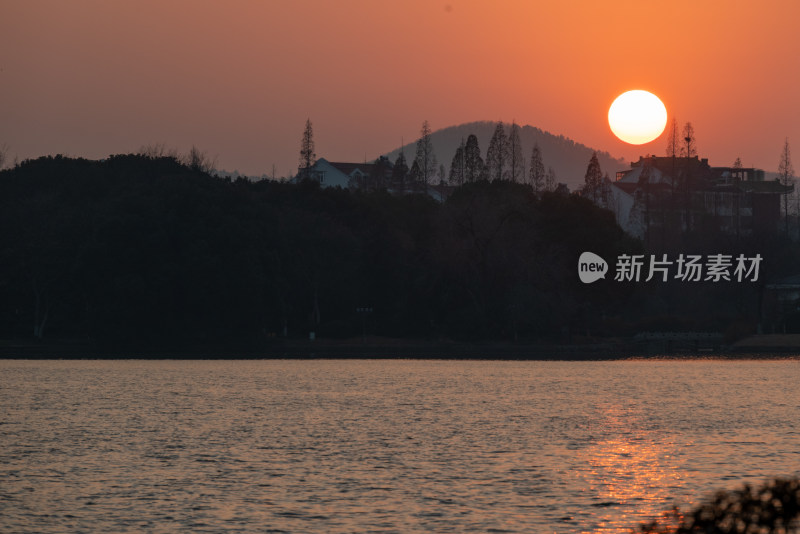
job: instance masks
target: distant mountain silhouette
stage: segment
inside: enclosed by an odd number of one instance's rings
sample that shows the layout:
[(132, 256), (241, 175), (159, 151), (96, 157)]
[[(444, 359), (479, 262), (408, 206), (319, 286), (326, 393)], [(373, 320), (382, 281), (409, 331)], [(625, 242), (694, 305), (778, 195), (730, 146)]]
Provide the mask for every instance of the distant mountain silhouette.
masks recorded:
[[(525, 161), (528, 166), (534, 142), (539, 144), (545, 169), (552, 166), (555, 170), (559, 182), (566, 183), (572, 191), (582, 186), (587, 167), (594, 149), (581, 144), (561, 135), (555, 135), (532, 126), (520, 126), (520, 137)], [(432, 133), (431, 139), (438, 162), (444, 165), (448, 173), (454, 155), (462, 140), (473, 134), (477, 136), (482, 158), (486, 159), (486, 152), (497, 123), (489, 121), (476, 121), (438, 130)], [(617, 159), (607, 152), (598, 150), (598, 157), (603, 173), (607, 172), (613, 180), (617, 171), (629, 168), (628, 163), (622, 159)], [(385, 154), (393, 163), (402, 148), (410, 167), (415, 156), (416, 140)], [(506, 123), (506, 135), (510, 133), (510, 123)]]

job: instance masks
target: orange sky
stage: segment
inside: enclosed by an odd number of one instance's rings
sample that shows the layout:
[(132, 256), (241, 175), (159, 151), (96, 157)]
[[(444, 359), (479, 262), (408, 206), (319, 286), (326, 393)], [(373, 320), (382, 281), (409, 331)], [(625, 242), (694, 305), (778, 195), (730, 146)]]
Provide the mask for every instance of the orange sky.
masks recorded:
[[(800, 32), (800, 1), (701, 1), (529, 1), (391, 0), (197, 1), (71, 1), (3, 0), (0, 21), (0, 146), (7, 144), (12, 160), (58, 153), (94, 158), (136, 150), (144, 144), (161, 142), (185, 152), (193, 144), (217, 156), (217, 167), (252, 174), (271, 173), (273, 163), (279, 176), (295, 170), (305, 118), (313, 120), (317, 154), (332, 160), (369, 160), (417, 137), (423, 119), (435, 129), (476, 120), (517, 120), (631, 160), (645, 153), (664, 154), (665, 136), (639, 148), (626, 145), (611, 135), (605, 115), (616, 94), (635, 88), (651, 90), (663, 100), (671, 118), (694, 123), (699, 153), (716, 165), (730, 165), (738, 155), (744, 163), (775, 172), (785, 136), (797, 152), (795, 167), (800, 171)], [(447, 164), (453, 154), (437, 154)]]

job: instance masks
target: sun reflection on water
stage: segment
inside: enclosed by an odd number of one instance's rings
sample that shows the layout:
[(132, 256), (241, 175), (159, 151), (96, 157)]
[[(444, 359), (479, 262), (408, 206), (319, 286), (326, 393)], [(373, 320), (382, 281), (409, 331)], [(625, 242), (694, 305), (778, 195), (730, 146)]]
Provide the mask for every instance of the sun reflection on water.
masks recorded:
[(691, 505), (691, 502), (674, 503), (674, 496), (683, 494), (686, 482), (676, 460), (679, 450), (664, 430), (649, 430), (644, 423), (646, 418), (637, 407), (603, 406), (601, 410), (602, 416), (602, 433), (583, 450), (579, 460), (585, 462), (586, 468), (575, 472), (576, 483), (583, 487), (585, 493), (590, 501), (596, 527), (593, 532), (630, 532), (631, 526), (655, 517), (674, 504)]

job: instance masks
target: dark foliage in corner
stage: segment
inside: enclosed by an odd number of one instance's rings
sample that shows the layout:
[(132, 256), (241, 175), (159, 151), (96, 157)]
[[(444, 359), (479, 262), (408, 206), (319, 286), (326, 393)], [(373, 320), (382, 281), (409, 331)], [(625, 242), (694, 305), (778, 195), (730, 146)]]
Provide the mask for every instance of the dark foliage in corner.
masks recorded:
[(775, 479), (756, 488), (746, 485), (740, 490), (718, 492), (715, 496), (687, 513), (683, 513), (677, 508), (665, 514), (663, 518), (641, 525), (635, 532), (654, 534), (687, 534), (691, 533), (716, 534), (786, 534), (800, 532), (798, 521), (800, 514), (800, 482), (796, 479)]

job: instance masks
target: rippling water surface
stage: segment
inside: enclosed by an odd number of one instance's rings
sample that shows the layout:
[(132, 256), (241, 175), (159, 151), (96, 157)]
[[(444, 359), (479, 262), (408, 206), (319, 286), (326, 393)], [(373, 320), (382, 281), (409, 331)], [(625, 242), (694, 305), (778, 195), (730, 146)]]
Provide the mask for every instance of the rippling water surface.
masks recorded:
[(715, 490), (778, 475), (800, 475), (800, 361), (633, 361), (599, 362), (369, 361), (0, 361), (0, 532), (41, 532), (236, 531), (259, 532), (621, 532), (675, 504), (690, 505)]

